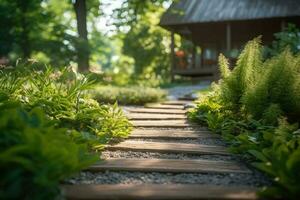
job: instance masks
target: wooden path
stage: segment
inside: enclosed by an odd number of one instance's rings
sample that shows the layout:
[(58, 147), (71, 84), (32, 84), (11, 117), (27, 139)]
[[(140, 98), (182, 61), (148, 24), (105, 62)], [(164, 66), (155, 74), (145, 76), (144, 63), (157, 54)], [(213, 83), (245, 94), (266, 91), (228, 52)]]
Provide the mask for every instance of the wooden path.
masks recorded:
[[(206, 139), (217, 140), (221, 138), (217, 135), (210, 133), (207, 129), (195, 124), (188, 122), (185, 114), (184, 105), (189, 102), (187, 98), (183, 100), (173, 101), (169, 101), (156, 105), (148, 105), (144, 108), (130, 108), (128, 115), (135, 129), (128, 139), (118, 144), (106, 146), (106, 150), (111, 151), (119, 151), (165, 153), (193, 155), (213, 155), (228, 156), (230, 154), (224, 146), (218, 145), (209, 145), (180, 142), (185, 139), (194, 140), (199, 140)], [(62, 186), (68, 200), (69, 199), (100, 199), (107, 200), (111, 199), (124, 200), (185, 200), (208, 199), (226, 199), (230, 200), (237, 199), (241, 200), (245, 199), (249, 200), (258, 199), (255, 188), (242, 186), (209, 185), (189, 184), (175, 184), (113, 184), (109, 185), (105, 184), (93, 185), (66, 185)], [(221, 161), (202, 159), (179, 159), (113, 158), (109, 158), (85, 169), (91, 172), (105, 172), (109, 171), (126, 172), (139, 172), (182, 173), (201, 173), (210, 174), (219, 173), (242, 174), (251, 174), (252, 172), (245, 166), (234, 161)], [(190, 130), (191, 126), (196, 129)]]

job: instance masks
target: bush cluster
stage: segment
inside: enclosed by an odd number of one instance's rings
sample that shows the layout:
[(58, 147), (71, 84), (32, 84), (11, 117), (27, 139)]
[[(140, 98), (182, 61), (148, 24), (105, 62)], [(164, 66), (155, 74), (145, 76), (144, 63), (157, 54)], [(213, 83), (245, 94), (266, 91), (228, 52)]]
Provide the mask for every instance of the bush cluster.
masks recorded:
[(40, 69), (35, 69), (28, 66), (19, 66), (15, 68), (5, 68), (0, 71), (0, 166), (1, 172), (0, 199), (52, 199), (59, 194), (59, 182), (96, 161), (100, 157), (95, 155), (95, 150), (101, 149), (103, 145), (113, 139), (127, 137), (132, 127), (117, 105), (109, 106), (100, 104), (92, 99), (88, 98), (86, 90), (90, 89), (93, 84), (87, 77), (75, 73), (68, 69), (54, 70), (50, 68)]
[(142, 105), (146, 103), (154, 102), (158, 102), (164, 100), (166, 97), (166, 93), (164, 90), (139, 86), (124, 87), (110, 86), (99, 86), (92, 90), (91, 93), (92, 97), (98, 101), (99, 102), (114, 104), (116, 101), (118, 104), (125, 105)]
[(202, 96), (198, 102), (196, 108), (188, 114), (194, 120), (209, 127), (212, 131), (222, 134), (227, 141), (231, 144), (231, 150), (237, 153), (243, 153), (247, 159), (254, 162), (254, 165), (268, 174), (274, 179), (274, 187), (266, 189), (263, 194), (276, 196), (293, 199), (297, 199), (300, 194), (300, 175), (299, 171), (300, 155), (300, 134), (299, 130), (300, 114), (300, 55), (295, 55), (291, 53), (289, 49), (285, 49), (279, 54), (267, 60), (263, 60), (262, 52), (263, 48), (260, 43), (260, 38), (256, 38), (248, 43), (242, 52), (234, 69), (230, 70), (228, 63), (225, 57), (221, 55), (219, 59), (220, 69), (222, 77), (218, 84), (214, 85), (211, 92)]

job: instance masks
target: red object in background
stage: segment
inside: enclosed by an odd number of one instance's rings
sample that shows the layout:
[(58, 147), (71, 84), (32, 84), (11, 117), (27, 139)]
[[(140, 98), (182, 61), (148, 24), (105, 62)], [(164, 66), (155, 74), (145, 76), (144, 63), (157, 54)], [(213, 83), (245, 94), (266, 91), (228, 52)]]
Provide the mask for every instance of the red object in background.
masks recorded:
[(186, 56), (184, 51), (182, 50), (177, 51), (175, 52), (176, 58), (177, 56), (179, 60), (178, 61), (179, 67), (182, 68), (186, 68), (187, 66)]
[(181, 50), (177, 51), (175, 52), (177, 53), (175, 53), (177, 57), (182, 58), (185, 56), (185, 52)]

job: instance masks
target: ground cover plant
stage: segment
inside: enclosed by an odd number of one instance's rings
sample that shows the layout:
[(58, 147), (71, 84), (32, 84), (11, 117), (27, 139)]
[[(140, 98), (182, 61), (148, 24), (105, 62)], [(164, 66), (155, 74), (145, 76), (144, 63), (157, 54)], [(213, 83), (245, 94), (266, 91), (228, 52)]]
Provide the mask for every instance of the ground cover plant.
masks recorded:
[(0, 199), (54, 199), (59, 193), (59, 182), (95, 162), (100, 157), (94, 152), (101, 149), (103, 145), (115, 139), (127, 137), (131, 129), (129, 122), (117, 105), (102, 105), (87, 96), (86, 92), (93, 84), (88, 78), (67, 68), (61, 70), (49, 68), (35, 68), (27, 64), (1, 69), (0, 74), (0, 165), (1, 172)]
[(260, 39), (256, 38), (248, 43), (239, 57), (238, 61), (234, 69), (230, 70), (227, 59), (221, 54), (219, 61), (220, 69), (222, 77), (218, 84), (213, 84), (211, 92), (202, 95), (197, 104), (197, 107), (189, 113), (190, 118), (202, 124), (206, 125), (215, 132), (222, 134), (227, 141), (231, 144), (231, 151), (242, 154), (255, 166), (269, 175), (274, 181), (273, 186), (263, 191), (262, 195), (269, 195), (292, 199), (297, 199), (300, 194), (300, 174), (299, 169), (300, 165), (300, 132), (299, 128), (300, 112), (300, 54), (294, 54), (287, 48), (277, 55), (265, 60), (263, 58), (263, 48), (260, 43)]
[(98, 86), (96, 87), (91, 92), (92, 97), (99, 102), (108, 103), (113, 104), (117, 102), (118, 104), (127, 105), (142, 105), (146, 103), (154, 102), (158, 102), (163, 100), (165, 99), (167, 94), (164, 90), (160, 89), (152, 88), (141, 86), (120, 87), (116, 86)]

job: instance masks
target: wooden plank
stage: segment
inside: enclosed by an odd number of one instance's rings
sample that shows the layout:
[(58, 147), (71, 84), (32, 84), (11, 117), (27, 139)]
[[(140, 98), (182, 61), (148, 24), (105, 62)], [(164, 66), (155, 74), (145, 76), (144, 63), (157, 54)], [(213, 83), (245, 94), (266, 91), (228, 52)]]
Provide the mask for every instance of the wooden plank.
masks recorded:
[(127, 108), (126, 110), (132, 113), (149, 113), (166, 114), (184, 114), (188, 112), (185, 110), (176, 110), (164, 109), (160, 109), (144, 108)]
[(245, 167), (236, 162), (220, 161), (198, 160), (185, 160), (163, 159), (129, 159), (109, 159), (102, 161), (97, 164), (93, 165), (88, 168), (88, 171), (96, 172), (109, 170), (112, 171), (128, 171), (151, 172), (158, 172), (181, 173), (251, 173), (251, 171)]
[(183, 153), (190, 154), (207, 155), (212, 154), (225, 155), (229, 155), (231, 154), (227, 152), (225, 147), (219, 146), (202, 145), (198, 144), (194, 144), (174, 143), (155, 142), (133, 141), (127, 140), (125, 141), (120, 143), (112, 146), (106, 146), (107, 151), (108, 150), (122, 150), (145, 152), (150, 152), (171, 153)]
[(113, 185), (104, 184), (100, 185), (62, 185), (63, 194), (65, 194), (66, 199), (77, 200), (87, 200), (85, 199), (94, 200), (184, 200), (205, 200), (209, 199), (218, 200), (255, 200), (259, 197), (256, 195), (257, 189), (249, 187), (233, 186), (220, 186), (189, 184), (144, 184), (140, 185), (124, 184), (119, 184)]
[(130, 113), (132, 114), (127, 114), (127, 116), (129, 119), (136, 120), (162, 120), (179, 119), (187, 119), (187, 116), (182, 114), (164, 114), (146, 113)]
[(200, 125), (196, 124), (194, 124), (186, 120), (131, 120), (131, 124), (132, 123), (134, 127), (155, 127), (172, 128), (177, 128), (194, 127), (201, 127)]
[(220, 136), (216, 134), (214, 134), (206, 130), (188, 131), (190, 130), (154, 130), (156, 129), (150, 130), (140, 129), (136, 129), (130, 134), (129, 138), (137, 138), (166, 139), (205, 139), (216, 138), (220, 138)]
[(170, 105), (154, 104), (148, 104), (144, 106), (146, 107), (145, 108), (161, 109), (173, 109), (171, 110), (175, 109), (182, 110), (184, 109), (184, 106), (182, 105)]
[(162, 102), (163, 105), (184, 105), (190, 103), (192, 103), (192, 101), (187, 101), (173, 100), (174, 101), (170, 101)]

